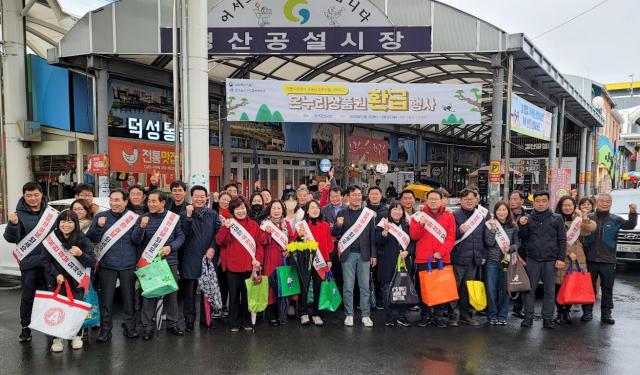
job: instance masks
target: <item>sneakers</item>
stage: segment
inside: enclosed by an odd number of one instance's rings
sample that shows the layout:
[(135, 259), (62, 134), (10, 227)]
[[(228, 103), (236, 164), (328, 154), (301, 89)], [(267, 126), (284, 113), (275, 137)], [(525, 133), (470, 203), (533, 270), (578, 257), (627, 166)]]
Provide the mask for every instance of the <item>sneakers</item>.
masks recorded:
[(411, 323), (405, 318), (401, 318), (397, 319), (396, 323), (401, 326), (406, 327), (411, 327)]
[(300, 322), (302, 326), (306, 326), (309, 325), (310, 321), (309, 316), (305, 314), (300, 317)]
[(543, 328), (547, 329), (551, 329), (552, 330), (556, 328), (556, 326), (553, 321), (548, 319), (544, 319), (543, 322)]
[(101, 330), (100, 334), (97, 339), (96, 341), (99, 342), (103, 343), (107, 342), (111, 339), (112, 335), (111, 332), (103, 331)]
[(460, 322), (466, 325), (473, 326), (479, 326), (480, 324), (478, 321), (469, 317), (468, 318), (460, 319)]
[(233, 333), (239, 332), (240, 328), (238, 327), (233, 327), (229, 330)]
[(446, 319), (441, 317), (442, 318), (434, 318), (432, 322), (433, 325), (438, 328), (447, 328), (448, 326)]
[(602, 316), (601, 318), (601, 322), (606, 324), (613, 325), (615, 324), (615, 320), (610, 316)]
[(431, 318), (424, 316), (426, 317), (422, 317), (422, 318), (417, 324), (418, 327), (426, 327), (431, 324)]
[(322, 326), (324, 323), (320, 316), (314, 316), (312, 317), (313, 323), (314, 325), (318, 326)]
[(507, 321), (505, 320), (501, 320), (503, 319), (499, 320), (498, 321), (498, 325), (502, 326), (506, 326), (507, 325)]
[(585, 322), (589, 322), (593, 319), (593, 315), (590, 313), (584, 312), (581, 318), (581, 321)]
[(450, 319), (447, 324), (450, 327), (459, 327), (459, 321), (456, 319)]
[(83, 341), (81, 337), (79, 336), (75, 336), (72, 340), (71, 344), (72, 348), (72, 349), (77, 350), (81, 349), (83, 346)]
[(533, 323), (533, 319), (531, 318), (526, 318), (522, 321), (521, 326), (521, 327), (528, 328), (532, 327)]
[(497, 325), (498, 325), (498, 320), (496, 319), (491, 319), (489, 322), (489, 324), (494, 326)]
[(391, 320), (387, 321), (385, 321), (384, 325), (387, 327), (394, 327), (396, 326), (396, 322), (395, 322)]
[(352, 327), (354, 324), (353, 320), (353, 316), (347, 316), (344, 321), (344, 325), (348, 327)]
[(362, 320), (363, 325), (366, 327), (373, 327), (373, 322), (370, 317), (363, 317)]
[(51, 351), (55, 353), (57, 353), (62, 352), (64, 348), (63, 346), (63, 342), (61, 338), (54, 338), (51, 347)]
[(32, 337), (31, 334), (31, 330), (27, 327), (22, 327), (21, 334), (20, 332), (19, 338), (19, 342), (22, 343), (31, 341)]

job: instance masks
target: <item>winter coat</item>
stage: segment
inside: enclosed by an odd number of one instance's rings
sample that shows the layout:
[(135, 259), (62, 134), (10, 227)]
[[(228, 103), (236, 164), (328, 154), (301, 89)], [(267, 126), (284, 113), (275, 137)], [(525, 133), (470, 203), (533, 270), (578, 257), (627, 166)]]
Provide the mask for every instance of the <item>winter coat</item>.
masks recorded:
[[(483, 218), (482, 222), (476, 227), (474, 231), (461, 242), (455, 245), (451, 253), (451, 263), (458, 265), (470, 265), (481, 266), (486, 252), (484, 240), (484, 232), (486, 228), (486, 218)], [(463, 224), (473, 215), (474, 211), (468, 211), (460, 208), (454, 211), (454, 215), (457, 227), (456, 232), (456, 240), (462, 239), (463, 235), (460, 230), (460, 226)]]
[(633, 230), (637, 225), (638, 213), (630, 213), (627, 221), (619, 216), (606, 212), (598, 211), (588, 216), (596, 222), (597, 228), (592, 234), (585, 238), (584, 243), (584, 247), (586, 254), (587, 262), (596, 262), (613, 264), (617, 263), (616, 254), (617, 240), (619, 229), (628, 230)]
[[(16, 207), (16, 213), (19, 219), (17, 224), (8, 223), (5, 229), (4, 236), (6, 241), (13, 244), (17, 244), (25, 238), (36, 226), (47, 206), (47, 200), (43, 197), (40, 210), (36, 212), (31, 210), (22, 197)], [(33, 269), (42, 266), (41, 254), (45, 251), (42, 242), (37, 246), (24, 258), (20, 262), (19, 267), (21, 271)]]
[[(596, 230), (597, 226), (596, 222), (592, 220), (586, 220), (582, 222), (580, 237), (575, 243), (567, 248), (565, 262), (565, 266), (557, 270), (555, 282), (557, 284), (561, 284), (565, 276), (571, 262), (570, 254), (574, 253), (577, 257), (577, 260), (582, 270), (587, 271), (586, 256), (583, 247), (583, 242), (584, 237), (589, 236), (592, 232)], [(565, 221), (565, 228), (568, 230), (571, 226), (575, 217), (575, 213), (570, 221)]]
[[(71, 285), (73, 290), (78, 287), (78, 283), (46, 249), (42, 252), (42, 262), (45, 272), (45, 277), (49, 285), (55, 285), (57, 276), (61, 274)], [(83, 252), (80, 256), (75, 258), (85, 267), (93, 267), (95, 264), (95, 259), (93, 249), (93, 243), (86, 237), (83, 234), (76, 243), (70, 246), (77, 246)], [(64, 246), (64, 242), (62, 239), (61, 241)]]
[[(221, 258), (221, 266), (224, 271), (228, 270), (232, 272), (249, 272), (253, 270), (252, 259), (249, 253), (231, 233), (228, 227), (222, 226), (216, 235), (216, 243), (220, 246)], [(261, 231), (258, 225), (248, 216), (243, 219), (235, 219), (239, 224), (247, 230), (256, 243), (256, 252), (255, 257), (258, 262), (263, 263), (264, 257), (264, 252), (263, 247), (259, 240), (259, 236)]]
[[(497, 230), (485, 228), (485, 238), (486, 252), (484, 258), (496, 262), (501, 262), (504, 256), (503, 250), (498, 244), (495, 237), (497, 232)], [(508, 226), (503, 224), (502, 226), (510, 242), (509, 254), (519, 250), (520, 246), (520, 238), (518, 232), (518, 225)]]
[(185, 240), (182, 247), (183, 251), (183, 255), (180, 266), (181, 270), (181, 277), (185, 279), (197, 279), (201, 276), (202, 268), (202, 259), (209, 248), (218, 249), (215, 239), (215, 235), (219, 230), (222, 224), (218, 214), (211, 208), (205, 207), (201, 209), (194, 209), (191, 217), (188, 217), (185, 211), (182, 212), (180, 222), (185, 236)]
[(389, 214), (389, 210), (388, 206), (382, 203), (378, 204), (379, 205), (374, 205), (369, 201), (367, 199), (366, 203), (366, 207), (367, 207), (375, 212), (376, 212), (375, 224), (377, 225), (383, 218), (387, 218)]
[[(427, 263), (429, 258), (433, 256), (436, 252), (440, 253), (444, 263), (451, 263), (451, 252), (454, 246), (456, 228), (455, 219), (452, 213), (446, 211), (445, 206), (440, 207), (435, 215), (435, 219), (445, 230), (447, 234), (443, 243), (441, 243), (422, 226), (422, 225), (412, 217), (409, 231), (411, 238), (416, 241), (415, 250), (415, 263)], [(423, 210), (428, 216), (430, 210), (426, 205)]]
[[(139, 245), (138, 257), (140, 257), (151, 239), (152, 239), (168, 212), (166, 209), (160, 213), (147, 213), (142, 216), (140, 216), (133, 230), (132, 237), (133, 242)], [(183, 244), (185, 240), (185, 236), (179, 220), (174, 229), (163, 246), (168, 246), (172, 249), (165, 258), (170, 266), (178, 266), (178, 250)], [(140, 224), (143, 217), (150, 217), (146, 228), (141, 228)]]
[[(264, 259), (262, 271), (262, 274), (269, 277), (275, 272), (276, 268), (283, 265), (283, 255), (285, 251), (276, 241), (272, 239), (271, 234), (261, 230), (260, 233), (258, 242), (262, 245), (264, 252)], [(293, 241), (297, 235), (288, 221), (283, 220), (281, 224), (275, 224), (279, 229), (284, 231), (287, 236), (289, 242)], [(277, 293), (270, 285), (269, 298), (269, 304), (272, 304), (276, 302)]]
[[(389, 232), (386, 237), (383, 234), (384, 228), (376, 227), (376, 244), (378, 251), (378, 278), (382, 284), (387, 284), (391, 282), (395, 272), (399, 253), (404, 250), (398, 240)], [(409, 252), (409, 257), (405, 258), (407, 265), (407, 269), (411, 270), (410, 258), (414, 258), (416, 249), (416, 242), (412, 240), (406, 250)], [(401, 219), (401, 227), (404, 232), (408, 234), (410, 227)]]
[[(372, 258), (377, 258), (377, 251), (375, 241), (375, 219), (372, 219), (357, 239), (347, 248), (343, 252), (340, 257), (341, 261), (346, 260), (350, 251), (355, 245), (359, 245), (359, 250), (361, 261), (368, 261)], [(353, 210), (350, 208), (346, 208), (338, 213), (337, 217), (344, 217), (344, 222), (342, 226), (335, 225), (332, 229), (332, 235), (338, 238), (345, 234), (355, 223), (359, 217), (363, 209), (363, 206), (358, 210)]]
[[(99, 267), (117, 271), (130, 270), (135, 269), (138, 258), (138, 245), (132, 241), (133, 226), (103, 255), (99, 263)], [(127, 211), (120, 213), (116, 213), (111, 210), (96, 214), (86, 235), (95, 245), (101, 242), (103, 236)], [(100, 217), (105, 217), (106, 221), (103, 227), (99, 227), (97, 223)]]
[(539, 262), (548, 261), (565, 260), (566, 254), (566, 229), (562, 217), (548, 210), (541, 212), (534, 210), (528, 217), (528, 223), (525, 225), (519, 225), (519, 234), (522, 241), (525, 245), (527, 249), (527, 257)]

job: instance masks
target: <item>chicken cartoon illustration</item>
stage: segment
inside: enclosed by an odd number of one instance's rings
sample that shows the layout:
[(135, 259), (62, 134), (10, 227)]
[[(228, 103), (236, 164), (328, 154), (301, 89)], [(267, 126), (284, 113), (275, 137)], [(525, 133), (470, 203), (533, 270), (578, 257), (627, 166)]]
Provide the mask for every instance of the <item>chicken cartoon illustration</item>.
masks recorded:
[(132, 154), (127, 154), (124, 149), (121, 152), (124, 161), (131, 167), (135, 164), (138, 158), (139, 152), (137, 148), (134, 148)]

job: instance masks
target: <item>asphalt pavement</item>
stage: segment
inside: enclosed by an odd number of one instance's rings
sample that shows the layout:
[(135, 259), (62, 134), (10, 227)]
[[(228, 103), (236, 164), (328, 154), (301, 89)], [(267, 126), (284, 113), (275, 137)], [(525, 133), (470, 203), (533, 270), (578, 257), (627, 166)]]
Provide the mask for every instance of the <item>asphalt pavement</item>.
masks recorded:
[(32, 343), (18, 344), (19, 325), (18, 312), (20, 290), (15, 288), (9, 280), (0, 280), (0, 374), (89, 374), (103, 372), (114, 374), (433, 374), (441, 375), (456, 374), (640, 374), (640, 266), (619, 268), (615, 288), (614, 327), (599, 322), (599, 305), (594, 310), (594, 320), (588, 324), (579, 321), (580, 313), (573, 313), (573, 325), (552, 330), (543, 330), (541, 321), (536, 321), (531, 329), (520, 328), (520, 319), (510, 317), (508, 326), (488, 326), (482, 316), (477, 318), (484, 323), (479, 327), (439, 328), (399, 327), (388, 328), (383, 325), (382, 312), (374, 312), (374, 329), (364, 328), (356, 318), (356, 327), (347, 328), (342, 325), (342, 312), (329, 314), (323, 327), (301, 327), (294, 319), (282, 327), (271, 327), (263, 321), (259, 321), (255, 332), (231, 333), (224, 324), (216, 329), (196, 328), (195, 332), (178, 338), (164, 333), (148, 342), (126, 339), (121, 334), (119, 312), (116, 317), (113, 339), (108, 344), (90, 343), (77, 352), (67, 344), (63, 353), (50, 353), (47, 338), (42, 334), (34, 331)]

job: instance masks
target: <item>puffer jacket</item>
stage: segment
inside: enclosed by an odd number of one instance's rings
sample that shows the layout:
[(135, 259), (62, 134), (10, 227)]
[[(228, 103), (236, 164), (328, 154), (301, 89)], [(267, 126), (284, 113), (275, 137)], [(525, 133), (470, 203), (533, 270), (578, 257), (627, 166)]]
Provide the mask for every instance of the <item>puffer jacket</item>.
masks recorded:
[(595, 221), (598, 229), (595, 231), (584, 240), (584, 247), (586, 254), (587, 262), (596, 262), (613, 264), (617, 263), (616, 255), (617, 237), (620, 229), (626, 230), (630, 230), (635, 228), (637, 224), (637, 213), (629, 213), (629, 220), (625, 220), (619, 216), (606, 212), (598, 211), (588, 216), (590, 219)]
[[(586, 257), (582, 242), (585, 236), (589, 236), (592, 232), (596, 230), (597, 226), (596, 222), (592, 220), (586, 220), (582, 222), (580, 237), (572, 246), (568, 246), (566, 253), (565, 266), (557, 270), (556, 273), (555, 284), (561, 284), (565, 276), (571, 262), (570, 254), (576, 254), (578, 262), (582, 270), (587, 271)], [(576, 215), (574, 213), (571, 220), (565, 220), (565, 227), (568, 231), (571, 226)]]
[(566, 256), (566, 229), (561, 216), (549, 210), (541, 212), (534, 210), (528, 217), (528, 223), (525, 225), (519, 225), (519, 235), (527, 249), (527, 257), (539, 262), (548, 261), (564, 261)]
[[(100, 261), (99, 267), (116, 271), (131, 270), (135, 269), (138, 258), (138, 246), (132, 240), (133, 226), (103, 255)], [(116, 213), (111, 210), (97, 213), (86, 235), (94, 244), (99, 243), (106, 232), (127, 212), (126, 210), (121, 213)], [(105, 217), (106, 221), (103, 227), (99, 227), (97, 223), (100, 217)]]
[[(145, 248), (156, 233), (165, 217), (169, 211), (165, 210), (160, 213), (147, 213), (139, 217), (133, 229), (132, 238), (133, 242), (139, 245), (138, 257), (140, 257)], [(170, 266), (178, 265), (178, 260), (177, 251), (183, 244), (185, 240), (185, 236), (178, 218), (178, 222), (166, 241), (164, 246), (169, 246), (171, 249), (170, 253), (165, 258)], [(141, 221), (144, 216), (148, 216), (149, 220), (146, 228), (141, 228), (140, 225)]]
[[(455, 245), (451, 253), (451, 262), (456, 265), (481, 266), (486, 252), (484, 240), (484, 232), (486, 228), (486, 216), (482, 221), (469, 236), (461, 242)], [(474, 211), (469, 211), (459, 208), (454, 213), (456, 224), (456, 240), (460, 240), (464, 235), (460, 231), (460, 226), (466, 222), (473, 215)]]
[[(485, 259), (500, 263), (505, 255), (495, 239), (497, 230), (486, 228), (485, 231), (485, 242), (486, 248)], [(509, 254), (520, 250), (520, 238), (518, 234), (518, 226), (516, 224), (511, 226), (503, 225), (502, 226), (510, 242)]]
[[(16, 207), (16, 212), (20, 221), (16, 224), (8, 223), (5, 229), (4, 236), (6, 241), (13, 244), (17, 244), (25, 238), (36, 226), (47, 206), (47, 201), (44, 196), (39, 211), (32, 211), (22, 197)], [(28, 270), (41, 267), (42, 263), (41, 254), (45, 251), (41, 242), (20, 262), (19, 266), (20, 270)]]

